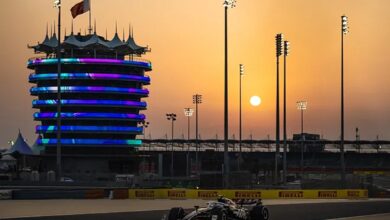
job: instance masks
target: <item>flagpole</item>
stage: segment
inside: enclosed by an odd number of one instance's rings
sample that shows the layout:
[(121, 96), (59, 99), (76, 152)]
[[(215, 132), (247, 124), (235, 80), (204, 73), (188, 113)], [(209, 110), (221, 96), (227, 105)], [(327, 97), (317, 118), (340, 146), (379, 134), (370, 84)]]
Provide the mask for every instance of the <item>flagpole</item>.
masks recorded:
[(56, 154), (57, 170), (57, 181), (61, 180), (62, 173), (61, 150), (61, 31), (61, 0), (57, 0), (54, 2), (56, 7), (58, 8), (58, 34), (57, 55), (57, 106), (57, 150)]
[[(93, 33), (92, 32), (91, 21), (91, 7), (89, 4), (89, 34)], [(89, 3), (90, 5), (90, 2)]]

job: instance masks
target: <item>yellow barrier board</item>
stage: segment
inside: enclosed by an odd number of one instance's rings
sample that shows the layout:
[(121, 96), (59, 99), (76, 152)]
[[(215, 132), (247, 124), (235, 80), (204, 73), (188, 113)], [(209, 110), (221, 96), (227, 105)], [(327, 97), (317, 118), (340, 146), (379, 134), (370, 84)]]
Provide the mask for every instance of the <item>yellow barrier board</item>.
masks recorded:
[(213, 190), (191, 189), (129, 189), (129, 198), (133, 199), (198, 199), (211, 200), (215, 199), (220, 195), (233, 199), (305, 199), (353, 199), (368, 198), (368, 191), (360, 189), (330, 190), (245, 190), (247, 189), (239, 190)]

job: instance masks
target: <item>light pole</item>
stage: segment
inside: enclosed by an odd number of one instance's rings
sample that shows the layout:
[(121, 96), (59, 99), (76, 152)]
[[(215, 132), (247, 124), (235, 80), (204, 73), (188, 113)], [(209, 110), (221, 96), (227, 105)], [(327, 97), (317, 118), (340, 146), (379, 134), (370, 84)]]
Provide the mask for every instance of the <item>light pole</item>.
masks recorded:
[(308, 109), (307, 108), (307, 101), (298, 101), (297, 104), (297, 109), (301, 111), (301, 161), (300, 165), (301, 173), (301, 180), (303, 176), (303, 160), (304, 144), (303, 144), (305, 137), (304, 138), (303, 121), (304, 123), (303, 114), (304, 110)]
[(146, 127), (147, 129), (150, 123), (145, 121), (140, 122), (139, 123), (143, 128), (143, 137), (145, 140), (146, 131)]
[(224, 154), (223, 179), (224, 187), (227, 188), (229, 187), (229, 165), (228, 144), (228, 8), (234, 8), (236, 5), (236, 0), (224, 0), (223, 4), (225, 13), (224, 14), (225, 20), (224, 24), (225, 28), (224, 39), (224, 45), (225, 51), (224, 56), (225, 60), (224, 65)]
[(280, 148), (280, 120), (279, 93), (279, 57), (282, 55), (283, 51), (283, 33), (282, 35), (281, 33), (276, 35), (275, 40), (276, 38), (276, 55), (277, 71), (276, 76), (277, 74), (276, 81), (276, 131), (276, 144), (275, 157), (274, 184), (278, 184), (278, 164)]
[(343, 187), (344, 187), (346, 175), (345, 165), (344, 156), (344, 37), (348, 32), (348, 17), (344, 15), (342, 16), (341, 17), (341, 134), (340, 149), (340, 153), (341, 173), (341, 180)]
[(194, 94), (196, 95), (193, 95), (193, 104), (195, 104), (196, 108), (195, 107), (196, 119), (196, 171), (198, 175), (199, 173), (198, 154), (199, 149), (199, 145), (198, 140), (199, 140), (198, 133), (198, 105), (202, 103), (202, 95), (198, 94)]
[(168, 113), (170, 114), (166, 114), (167, 118), (167, 120), (172, 121), (172, 130), (171, 134), (172, 134), (171, 138), (172, 142), (171, 155), (171, 177), (175, 176), (174, 175), (174, 157), (173, 159), (174, 153), (174, 145), (173, 141), (174, 135), (174, 120), (175, 122), (177, 115), (173, 113)]
[(244, 74), (244, 66), (243, 64), (239, 64), (239, 151), (238, 166), (238, 170), (240, 170), (240, 164), (242, 156), (242, 148), (241, 144), (242, 138), (242, 77)]
[(283, 109), (284, 107), (283, 115), (284, 119), (283, 120), (283, 136), (284, 134), (283, 141), (283, 183), (286, 184), (287, 172), (287, 134), (286, 121), (287, 123), (286, 114), (286, 101), (287, 97), (286, 92), (287, 94), (286, 85), (287, 80), (286, 75), (287, 64), (286, 61), (288, 54), (289, 56), (290, 49), (290, 45), (289, 41), (284, 41), (284, 87), (284, 100)]
[(190, 118), (193, 114), (194, 110), (191, 108), (184, 108), (184, 113), (185, 115), (188, 119), (188, 145), (186, 159), (186, 171), (188, 177), (190, 173), (189, 168), (189, 161), (190, 145)]
[(57, 180), (60, 181), (62, 175), (61, 148), (61, 0), (55, 0), (54, 2), (54, 6), (59, 9), (58, 10), (58, 33), (57, 54), (57, 148), (56, 156), (57, 174)]

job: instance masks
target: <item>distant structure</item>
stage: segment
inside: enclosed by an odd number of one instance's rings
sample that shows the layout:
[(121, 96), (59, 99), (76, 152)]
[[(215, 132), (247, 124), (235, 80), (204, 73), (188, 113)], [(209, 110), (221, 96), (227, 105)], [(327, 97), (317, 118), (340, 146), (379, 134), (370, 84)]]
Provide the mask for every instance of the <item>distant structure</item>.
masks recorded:
[[(126, 154), (142, 144), (141, 140), (136, 139), (136, 136), (143, 133), (142, 127), (138, 127), (138, 123), (145, 121), (145, 115), (139, 112), (145, 110), (147, 105), (142, 99), (149, 96), (149, 91), (143, 87), (150, 84), (150, 78), (145, 73), (152, 70), (151, 62), (140, 58), (144, 54), (151, 50), (147, 47), (143, 47), (136, 44), (133, 35), (133, 31), (129, 29), (128, 39), (120, 39), (116, 30), (114, 37), (110, 40), (96, 34), (96, 25), (93, 34), (83, 35), (79, 33), (75, 35), (72, 30), (71, 34), (65, 37), (61, 44), (61, 122), (61, 143), (63, 155), (87, 155), (91, 156), (98, 155), (112, 156)], [(48, 155), (54, 155), (56, 151), (57, 115), (57, 57), (56, 59), (57, 38), (55, 33), (49, 37), (46, 30), (46, 35), (42, 43), (28, 47), (45, 56), (28, 59), (27, 67), (35, 71), (29, 75), (29, 82), (35, 84), (30, 91), (31, 95), (37, 97), (32, 103), (32, 107), (39, 110), (33, 115), (34, 120), (42, 122), (36, 128), (36, 132), (39, 136), (35, 145), (42, 147), (41, 154)]]
[(305, 141), (320, 141), (320, 135), (318, 134), (303, 133), (301, 134), (293, 134), (293, 141), (303, 141), (302, 143), (295, 144), (291, 144), (288, 149), (292, 152), (302, 152), (300, 151), (307, 152), (323, 152), (325, 149), (325, 144), (318, 142), (319, 143), (314, 143), (304, 144), (304, 140)]
[(30, 147), (26, 142), (23, 137), (20, 131), (19, 131), (18, 135), (15, 141), (12, 145), (10, 149), (9, 149), (3, 154), (8, 154), (15, 155), (13, 154), (28, 155), (32, 155), (33, 153), (33, 152)]

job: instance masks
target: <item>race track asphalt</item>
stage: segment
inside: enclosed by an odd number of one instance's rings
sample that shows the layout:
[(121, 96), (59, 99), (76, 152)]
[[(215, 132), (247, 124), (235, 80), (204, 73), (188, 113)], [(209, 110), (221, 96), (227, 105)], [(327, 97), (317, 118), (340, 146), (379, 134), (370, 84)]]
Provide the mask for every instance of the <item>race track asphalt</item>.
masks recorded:
[[(364, 201), (360, 202), (320, 203), (296, 204), (272, 205), (268, 206), (270, 213), (270, 220), (314, 220), (327, 219), (356, 216), (367, 215), (382, 213), (390, 213), (390, 201)], [(94, 214), (68, 215), (64, 216), (31, 217), (29, 218), (16, 218), (20, 220), (35, 220), (39, 219), (46, 220), (98, 220), (102, 219), (113, 220), (160, 220), (163, 215), (167, 213), (167, 210), (159, 210), (155, 211), (125, 212), (114, 213)]]

